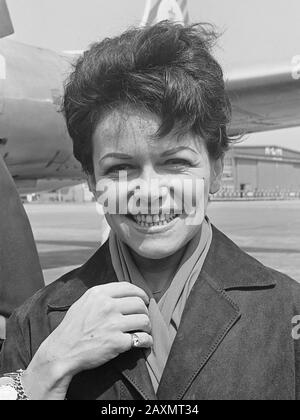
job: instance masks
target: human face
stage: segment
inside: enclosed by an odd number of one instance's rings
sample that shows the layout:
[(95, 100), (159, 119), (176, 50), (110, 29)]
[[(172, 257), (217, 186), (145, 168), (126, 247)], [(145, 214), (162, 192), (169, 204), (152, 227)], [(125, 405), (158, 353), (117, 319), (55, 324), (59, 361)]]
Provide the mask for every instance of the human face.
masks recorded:
[[(192, 134), (179, 137), (171, 134), (161, 139), (154, 139), (153, 135), (157, 132), (161, 122), (158, 117), (150, 113), (141, 112), (135, 109), (125, 108), (116, 110), (106, 115), (98, 124), (93, 136), (93, 158), (95, 177), (93, 190), (104, 179), (109, 179), (120, 188), (120, 171), (125, 172), (129, 183), (136, 182), (142, 182), (148, 186), (154, 180), (159, 184), (159, 193), (156, 198), (160, 212), (164, 213), (164, 204), (168, 195), (172, 196), (171, 181), (178, 180), (202, 181), (203, 191), (200, 213), (205, 214), (208, 203), (209, 191), (215, 187), (221, 168), (220, 163), (210, 160), (204, 140)], [(166, 258), (174, 254), (184, 247), (200, 230), (203, 216), (200, 223), (191, 223), (191, 216), (185, 213), (179, 215), (169, 222), (169, 218), (160, 226), (142, 226), (135, 220), (129, 210), (127, 215), (117, 214), (106, 214), (107, 221), (118, 237), (140, 256), (154, 260)], [(151, 208), (148, 204), (152, 200), (150, 187), (146, 197), (142, 197), (147, 204), (147, 209), (142, 214), (151, 214)], [(126, 196), (129, 203), (131, 195), (129, 191)], [(172, 217), (177, 209), (173, 208)]]

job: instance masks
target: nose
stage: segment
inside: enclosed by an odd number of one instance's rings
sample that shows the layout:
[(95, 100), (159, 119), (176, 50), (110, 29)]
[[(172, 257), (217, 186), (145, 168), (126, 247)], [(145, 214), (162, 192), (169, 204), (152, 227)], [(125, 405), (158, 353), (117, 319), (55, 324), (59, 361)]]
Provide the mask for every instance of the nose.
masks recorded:
[(153, 213), (151, 214), (159, 213), (163, 206), (167, 198), (168, 194), (168, 188), (166, 184), (166, 178), (160, 174), (157, 173), (153, 168), (149, 166), (143, 171), (142, 178), (145, 188), (141, 190), (140, 197), (141, 203), (141, 207), (146, 210), (147, 213)]
[(163, 207), (168, 197), (169, 191), (167, 184), (166, 179), (163, 175), (159, 174), (151, 167), (145, 168), (138, 181), (136, 185), (134, 194), (137, 193), (139, 198), (140, 204), (140, 209), (141, 213), (148, 214), (158, 214)]

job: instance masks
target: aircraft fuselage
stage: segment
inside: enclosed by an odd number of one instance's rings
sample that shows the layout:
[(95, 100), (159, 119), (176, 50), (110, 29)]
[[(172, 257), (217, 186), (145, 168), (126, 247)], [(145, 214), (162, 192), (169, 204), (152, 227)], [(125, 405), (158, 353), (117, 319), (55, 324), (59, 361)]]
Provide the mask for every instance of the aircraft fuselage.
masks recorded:
[(38, 180), (79, 180), (83, 178), (79, 163), (74, 158), (72, 152), (72, 142), (68, 135), (63, 116), (60, 109), (63, 90), (63, 84), (70, 71), (72, 58), (61, 54), (7, 40), (0, 40), (0, 152), (4, 158), (6, 164), (18, 187), (34, 190)]

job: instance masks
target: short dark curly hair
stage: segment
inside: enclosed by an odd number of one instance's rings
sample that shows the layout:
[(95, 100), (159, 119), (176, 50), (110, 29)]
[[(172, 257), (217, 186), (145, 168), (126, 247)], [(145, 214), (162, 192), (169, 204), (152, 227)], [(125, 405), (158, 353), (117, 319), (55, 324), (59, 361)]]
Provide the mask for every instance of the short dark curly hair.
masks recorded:
[(211, 157), (217, 159), (223, 156), (228, 149), (231, 141), (227, 134), (227, 128), (231, 115), (231, 106), (226, 92), (222, 69), (210, 52), (217, 38), (216, 33), (211, 25), (203, 24), (191, 25), (186, 27), (166, 21), (150, 27), (134, 28), (115, 38), (108, 38), (101, 42), (93, 44), (89, 50), (79, 59), (66, 85), (63, 105), (63, 109), (69, 133), (73, 141), (75, 156), (81, 164), (85, 173), (94, 174), (92, 136), (97, 125), (104, 113), (124, 104), (140, 107), (161, 117), (161, 126), (156, 134), (159, 139), (176, 129), (179, 135), (191, 132), (203, 137), (206, 141), (208, 151)]

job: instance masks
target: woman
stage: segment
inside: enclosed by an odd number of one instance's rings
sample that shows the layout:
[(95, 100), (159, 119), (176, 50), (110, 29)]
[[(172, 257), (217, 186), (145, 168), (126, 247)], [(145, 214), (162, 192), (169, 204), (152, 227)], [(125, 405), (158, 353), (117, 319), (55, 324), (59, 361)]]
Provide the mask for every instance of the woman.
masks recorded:
[(67, 275), (36, 295), (10, 319), (8, 338), (2, 351), (1, 372), (12, 372), (23, 369), (16, 381), (29, 399), (269, 399), (299, 399), (299, 345), (292, 338), (292, 318), (299, 313), (299, 286), (283, 275), (265, 267), (242, 251), (212, 225), (206, 215), (209, 196), (220, 189), (224, 155), (230, 144), (226, 129), (231, 113), (225, 90), (222, 71), (210, 52), (215, 36), (201, 25), (186, 27), (165, 22), (150, 28), (134, 29), (119, 37), (96, 44), (80, 59), (66, 89), (64, 105), (69, 132), (74, 142), (74, 152), (88, 176), (90, 187), (101, 204), (105, 206), (111, 231), (109, 241), (81, 268)]

